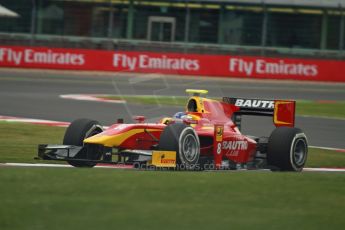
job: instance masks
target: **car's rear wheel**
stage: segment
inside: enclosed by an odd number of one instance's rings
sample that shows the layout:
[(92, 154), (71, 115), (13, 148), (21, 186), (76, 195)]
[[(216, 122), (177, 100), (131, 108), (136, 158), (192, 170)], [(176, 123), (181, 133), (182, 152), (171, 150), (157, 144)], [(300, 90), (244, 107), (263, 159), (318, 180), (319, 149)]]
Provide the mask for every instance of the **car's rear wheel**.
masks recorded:
[(267, 158), (268, 164), (282, 171), (302, 171), (307, 159), (308, 149), (307, 139), (306, 136), (301, 129), (288, 127), (280, 127), (275, 129), (269, 137), (268, 146)]
[(197, 168), (200, 155), (200, 146), (199, 139), (193, 128), (183, 123), (176, 123), (167, 126), (163, 131), (160, 138), (159, 145), (159, 149), (162, 150), (172, 151), (176, 151), (177, 163), (177, 169), (181, 169), (192, 170)]
[[(84, 145), (83, 140), (88, 137), (91, 137), (103, 131), (100, 125), (97, 121), (86, 119), (78, 119), (73, 121), (67, 129), (64, 136), (63, 143), (65, 145), (69, 145), (82, 146)], [(100, 146), (94, 145), (89, 145), (77, 154), (74, 158), (86, 160), (85, 161), (71, 160), (68, 161), (69, 164), (75, 167), (92, 167), (96, 165), (96, 163), (87, 160), (98, 160), (101, 158), (102, 154)]]

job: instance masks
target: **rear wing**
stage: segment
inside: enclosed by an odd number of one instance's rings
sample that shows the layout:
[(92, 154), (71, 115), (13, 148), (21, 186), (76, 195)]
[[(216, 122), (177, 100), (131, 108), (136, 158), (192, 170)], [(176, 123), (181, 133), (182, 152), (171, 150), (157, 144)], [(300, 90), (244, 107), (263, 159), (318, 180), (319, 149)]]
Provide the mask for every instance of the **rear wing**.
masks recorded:
[(241, 119), (237, 116), (245, 115), (264, 116), (269, 116), (273, 117), (273, 122), (276, 127), (285, 126), (294, 127), (295, 123), (295, 101), (289, 100), (274, 100), (256, 99), (234, 98), (227, 97), (223, 97), (223, 102), (233, 105), (236, 109), (234, 113), (234, 120), (236, 124)]

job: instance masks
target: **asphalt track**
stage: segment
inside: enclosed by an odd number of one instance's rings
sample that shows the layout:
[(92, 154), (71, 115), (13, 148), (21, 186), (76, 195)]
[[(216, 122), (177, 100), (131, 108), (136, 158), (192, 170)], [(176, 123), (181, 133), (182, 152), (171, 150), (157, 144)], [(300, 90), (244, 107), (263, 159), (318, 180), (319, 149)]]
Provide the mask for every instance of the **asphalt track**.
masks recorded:
[[(272, 98), (318, 100), (345, 100), (345, 84), (317, 83), (289, 81), (261, 81), (217, 78), (187, 77), (181, 76), (177, 77), (158, 74), (144, 74), (77, 72), (9, 69), (0, 69), (0, 115), (64, 121), (69, 122), (77, 118), (84, 117), (96, 119), (106, 126), (114, 122), (119, 118), (124, 118), (126, 122), (131, 122), (131, 117), (135, 115), (146, 115), (150, 121), (154, 121), (164, 116), (170, 116), (178, 111), (183, 111), (180, 107), (156, 105), (117, 104), (97, 102), (71, 100), (60, 98), (61, 94), (97, 94), (138, 95), (184, 95), (185, 88), (209, 89), (209, 96), (225, 96), (255, 98)], [(310, 145), (339, 148), (345, 149), (345, 119), (341, 120), (336, 119), (296, 116), (296, 126), (302, 128), (308, 136)], [(273, 128), (271, 118), (260, 118), (244, 117), (243, 133), (254, 135), (269, 135)]]

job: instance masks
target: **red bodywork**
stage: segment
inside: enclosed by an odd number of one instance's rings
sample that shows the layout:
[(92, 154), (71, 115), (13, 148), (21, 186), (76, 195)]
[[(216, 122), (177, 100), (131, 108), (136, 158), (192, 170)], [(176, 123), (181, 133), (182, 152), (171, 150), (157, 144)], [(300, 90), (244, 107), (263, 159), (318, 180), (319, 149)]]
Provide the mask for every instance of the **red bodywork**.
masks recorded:
[[(194, 128), (199, 138), (200, 144), (200, 156), (213, 156), (216, 167), (220, 167), (223, 159), (228, 159), (235, 163), (246, 163), (252, 161), (256, 152), (257, 146), (256, 141), (247, 136), (242, 134), (236, 125), (231, 119), (234, 113), (240, 112), (242, 107), (222, 101), (218, 101), (199, 97), (190, 97), (186, 111), (186, 117), (182, 121)], [(87, 143), (94, 143), (91, 141), (95, 138), (95, 142), (102, 142), (105, 146), (114, 147), (121, 149), (129, 149), (152, 150), (154, 146), (158, 144), (160, 136), (166, 125), (161, 122), (157, 123), (144, 123), (143, 117), (139, 117), (136, 124), (115, 124), (103, 132), (91, 138)], [(294, 126), (295, 101), (280, 101), (269, 101), (271, 104), (271, 111), (273, 119), (273, 123), (277, 126)], [(196, 105), (194, 109), (188, 108), (191, 101)], [(255, 99), (252, 105), (258, 105), (260, 101)], [(261, 101), (264, 105), (268, 105), (268, 101)], [(182, 122), (173, 119), (168, 122)], [(252, 102), (245, 102), (247, 104)]]
[(211, 100), (207, 100), (203, 101), (204, 109), (204, 113), (200, 112), (188, 112), (186, 113), (200, 118), (195, 125), (194, 128), (200, 139), (201, 150), (200, 151), (201, 155), (209, 155), (213, 154), (215, 164), (218, 168), (225, 157), (236, 163), (245, 163), (252, 160), (256, 151), (256, 141), (242, 134), (231, 119), (233, 113), (240, 109), (236, 106), (222, 102)]

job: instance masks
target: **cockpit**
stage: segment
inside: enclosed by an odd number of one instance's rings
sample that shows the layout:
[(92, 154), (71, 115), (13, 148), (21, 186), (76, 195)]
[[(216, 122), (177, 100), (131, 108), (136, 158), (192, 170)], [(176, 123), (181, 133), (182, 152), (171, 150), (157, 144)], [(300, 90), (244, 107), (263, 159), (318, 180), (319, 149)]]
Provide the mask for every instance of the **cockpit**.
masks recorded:
[(187, 112), (198, 112), (198, 110), (197, 103), (195, 99), (191, 98), (188, 102), (187, 107)]

